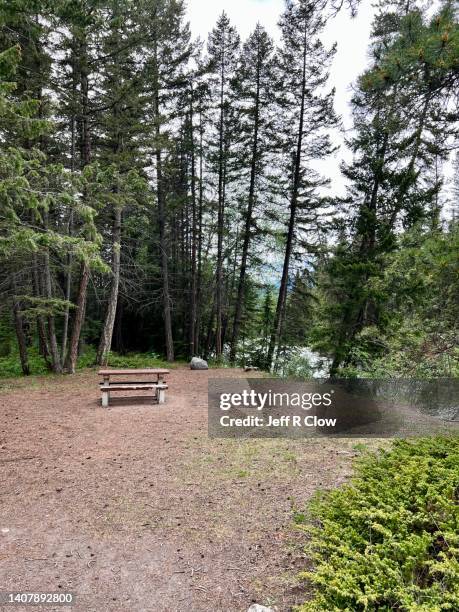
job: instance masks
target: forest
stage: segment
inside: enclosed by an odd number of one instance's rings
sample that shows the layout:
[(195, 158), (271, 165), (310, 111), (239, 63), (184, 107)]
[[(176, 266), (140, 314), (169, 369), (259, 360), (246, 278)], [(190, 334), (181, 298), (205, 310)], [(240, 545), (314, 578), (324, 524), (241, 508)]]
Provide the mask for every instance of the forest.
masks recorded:
[[(311, 354), (329, 376), (457, 376), (459, 372), (458, 328), (459, 314), (459, 155), (459, 27), (457, 2), (444, 0), (428, 7), (416, 0), (380, 0), (372, 27), (367, 68), (352, 85), (352, 129), (345, 132), (348, 158), (337, 151), (336, 136), (344, 128), (334, 109), (335, 92), (328, 78), (337, 48), (322, 43), (323, 30), (339, 11), (359, 12), (359, 1), (287, 0), (279, 21), (280, 40), (275, 42), (260, 23), (244, 41), (223, 12), (206, 40), (193, 39), (182, 0), (0, 0), (0, 364), (13, 359), (27, 376), (39, 362), (54, 373), (74, 373), (84, 355), (93, 365), (110, 363), (111, 354), (143, 353), (168, 362), (201, 356), (217, 364), (251, 365), (280, 374), (312, 375)], [(335, 155), (347, 185), (344, 196), (329, 195), (331, 178), (321, 173), (321, 162)]]

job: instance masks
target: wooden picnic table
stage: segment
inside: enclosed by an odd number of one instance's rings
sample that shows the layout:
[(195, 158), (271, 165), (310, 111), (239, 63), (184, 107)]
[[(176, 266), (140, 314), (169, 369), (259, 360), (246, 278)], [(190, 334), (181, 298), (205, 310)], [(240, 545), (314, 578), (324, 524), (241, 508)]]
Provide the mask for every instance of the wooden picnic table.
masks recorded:
[[(165, 403), (165, 391), (168, 387), (164, 380), (169, 370), (161, 368), (120, 369), (111, 368), (109, 369), (101, 369), (98, 374), (103, 377), (103, 381), (100, 385), (102, 396), (102, 406), (107, 408), (109, 404), (110, 394), (113, 391), (146, 390), (155, 390), (155, 398), (160, 403)], [(120, 377), (118, 376), (127, 377), (134, 376), (138, 378), (143, 376), (143, 380), (131, 381), (133, 380), (123, 381), (113, 380), (112, 377)], [(149, 380), (144, 380), (146, 376)]]

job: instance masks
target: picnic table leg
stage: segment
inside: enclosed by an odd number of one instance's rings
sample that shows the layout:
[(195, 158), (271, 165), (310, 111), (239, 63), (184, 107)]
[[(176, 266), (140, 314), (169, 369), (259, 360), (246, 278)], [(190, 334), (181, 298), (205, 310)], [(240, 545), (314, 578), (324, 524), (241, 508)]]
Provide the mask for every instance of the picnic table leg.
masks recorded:
[(104, 377), (103, 384), (101, 388), (102, 392), (102, 407), (108, 407), (109, 403), (110, 396), (109, 389), (109, 377)]
[[(156, 391), (156, 398), (159, 404), (165, 403), (165, 390), (163, 389), (157, 388)], [(158, 384), (163, 384), (164, 380), (164, 376), (161, 373), (157, 375), (157, 380)]]

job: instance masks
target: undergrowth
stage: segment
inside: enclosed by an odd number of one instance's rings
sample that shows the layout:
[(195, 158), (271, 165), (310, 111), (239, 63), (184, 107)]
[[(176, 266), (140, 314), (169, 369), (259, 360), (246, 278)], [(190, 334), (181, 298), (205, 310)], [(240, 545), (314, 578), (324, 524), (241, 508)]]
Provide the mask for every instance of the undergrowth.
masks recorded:
[(309, 516), (299, 515), (297, 522), (310, 536), (306, 549), (315, 569), (300, 574), (314, 589), (314, 597), (298, 608), (298, 612), (327, 611), (428, 611), (459, 610), (459, 437), (434, 437), (407, 441), (396, 441), (390, 449), (366, 454), (357, 461), (355, 476), (349, 484), (333, 491), (319, 494), (311, 504)]
[[(168, 364), (155, 353), (131, 353), (123, 355), (115, 353), (110, 353), (108, 360), (108, 367), (128, 368), (165, 367), (170, 368), (172, 364)], [(9, 378), (23, 376), (18, 351), (14, 350), (5, 356), (0, 356), (0, 378)], [(38, 351), (35, 347), (30, 347), (28, 353), (30, 370), (32, 375), (44, 375), (50, 373), (45, 361)], [(90, 346), (86, 346), (84, 352), (78, 357), (77, 369), (81, 370), (92, 367), (95, 365), (96, 351), (94, 347)]]

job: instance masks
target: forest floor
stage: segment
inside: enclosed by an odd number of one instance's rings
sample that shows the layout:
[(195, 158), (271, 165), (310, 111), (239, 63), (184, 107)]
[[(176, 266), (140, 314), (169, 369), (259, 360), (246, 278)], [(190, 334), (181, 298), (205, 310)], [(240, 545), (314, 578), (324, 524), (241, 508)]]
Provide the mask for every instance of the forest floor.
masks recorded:
[(101, 409), (97, 373), (85, 371), (72, 377), (34, 377), (0, 382), (0, 466), (2, 477), (0, 496), (0, 590), (76, 593), (75, 611), (244, 612), (254, 601), (284, 612), (307, 598), (305, 588), (295, 577), (307, 564), (302, 547), (304, 537), (293, 527), (293, 509), (303, 510), (314, 491), (338, 486), (350, 475), (354, 440), (211, 440), (207, 434), (207, 377), (247, 376), (240, 370), (196, 371), (180, 368), (171, 370), (165, 405), (152, 405), (148, 398), (115, 399), (110, 409)]

